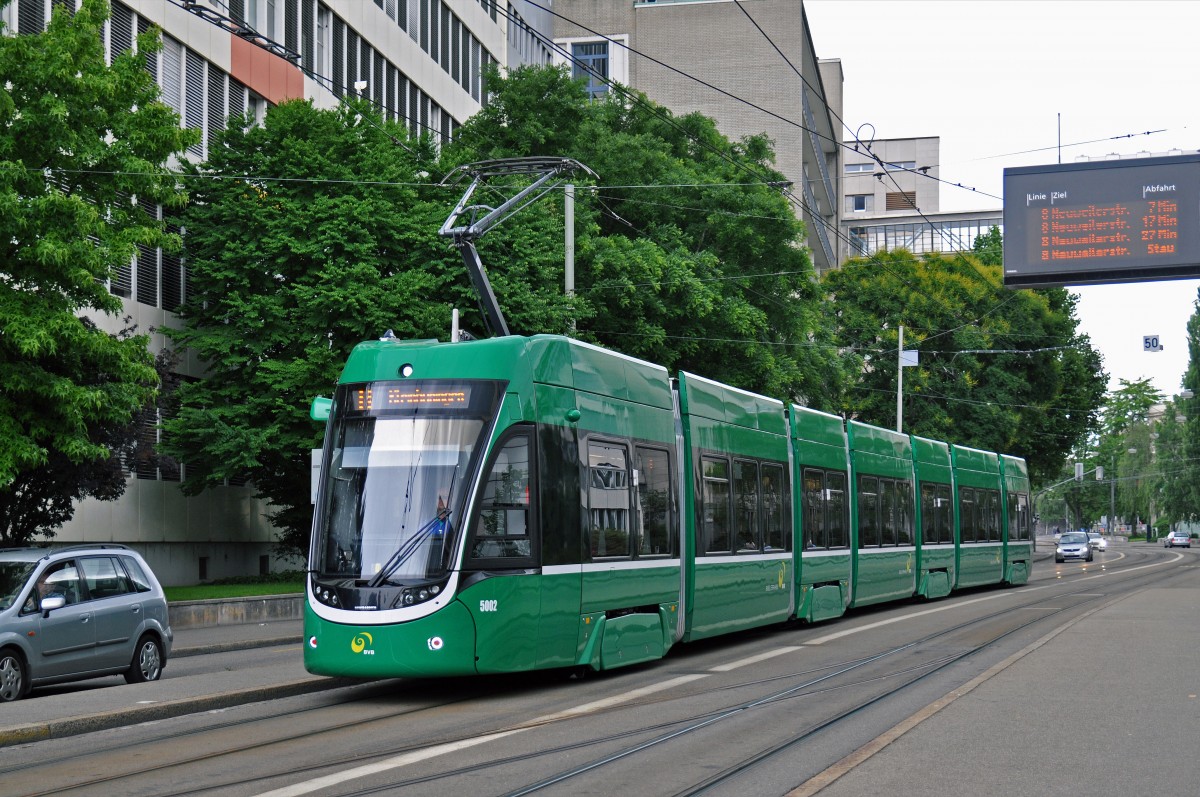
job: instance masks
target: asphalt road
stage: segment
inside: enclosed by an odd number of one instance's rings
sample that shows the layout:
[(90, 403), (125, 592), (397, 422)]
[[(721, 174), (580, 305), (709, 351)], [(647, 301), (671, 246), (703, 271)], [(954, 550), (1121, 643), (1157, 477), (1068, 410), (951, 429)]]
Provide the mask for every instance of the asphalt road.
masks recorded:
[[(1186, 675), (1195, 663), (1200, 585), (1192, 553), (1134, 544), (1116, 548), (1090, 565), (1040, 562), (1030, 586), (976, 591), (941, 602), (903, 604), (859, 612), (833, 623), (768, 630), (691, 646), (657, 663), (575, 682), (544, 674), (507, 678), (350, 684), (306, 675), (300, 663), (298, 623), (224, 630), (209, 644), (185, 631), (176, 644), (187, 656), (173, 659), (159, 684), (127, 686), (118, 678), (36, 692), (34, 698), (0, 708), (0, 740), (18, 746), (0, 756), (0, 795), (138, 793), (286, 794), (431, 793), (511, 794), (536, 784), (544, 794), (677, 794), (752, 760), (706, 794), (934, 795), (1053, 794), (1122, 795), (1195, 792), (1190, 756), (1167, 752), (1200, 732), (1195, 686)], [(779, 755), (753, 760), (827, 716), (855, 712)], [(964, 655), (936, 674), (890, 694), (889, 685), (930, 667), (942, 655)], [(921, 651), (903, 650), (904, 642), (958, 628)], [(251, 648), (217, 651), (236, 634)], [(880, 702), (854, 708), (876, 693)]]

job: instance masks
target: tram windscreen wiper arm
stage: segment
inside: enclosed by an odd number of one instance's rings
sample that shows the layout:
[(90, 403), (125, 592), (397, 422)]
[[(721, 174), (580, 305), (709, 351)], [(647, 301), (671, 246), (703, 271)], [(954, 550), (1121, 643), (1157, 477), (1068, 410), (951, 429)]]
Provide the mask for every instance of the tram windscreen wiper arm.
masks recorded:
[(367, 586), (373, 588), (379, 587), (386, 581), (419, 549), (421, 544), (432, 535), (438, 524), (446, 524), (447, 528), (451, 512), (450, 505), (456, 480), (458, 469), (456, 464), (444, 505), (440, 506), (436, 515), (419, 528), (416, 533), (395, 552), (380, 570), (368, 581)]
[(368, 586), (374, 588), (380, 586), (414, 554), (425, 540), (432, 535), (437, 525), (446, 521), (449, 517), (449, 509), (444, 512), (440, 513), (425, 524), (403, 545), (396, 551), (380, 571), (368, 581)]

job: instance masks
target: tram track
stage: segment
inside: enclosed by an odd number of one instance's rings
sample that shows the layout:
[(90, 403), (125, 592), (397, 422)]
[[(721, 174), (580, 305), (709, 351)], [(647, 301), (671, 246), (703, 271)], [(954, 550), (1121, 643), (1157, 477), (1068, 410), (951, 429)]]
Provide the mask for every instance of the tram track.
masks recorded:
[[(786, 752), (845, 721), (968, 658), (974, 656), (1013, 635), (1036, 625), (1041, 625), (1058, 616), (1079, 609), (1079, 603), (1068, 607), (1062, 607), (1003, 630), (978, 645), (946, 657), (939, 663), (932, 661), (925, 667), (914, 667), (909, 670), (918, 674), (829, 717), (812, 724), (801, 732), (674, 793), (670, 797), (689, 797), (708, 793), (726, 784), (760, 764)], [(506, 792), (503, 797), (524, 797), (582, 775), (658, 744), (674, 740), (685, 733), (706, 729), (711, 723), (695, 723), (689, 727), (578, 767), (547, 777), (524, 788)], [(927, 644), (941, 637), (949, 637), (969, 626), (973, 626), (1013, 614), (1014, 608), (1029, 608), (1043, 601), (1039, 599), (1018, 607), (1014, 607), (947, 628), (880, 655), (880, 659), (902, 650)], [(756, 701), (750, 706), (765, 705), (781, 698), (786, 692)], [(1107, 602), (1115, 599), (1107, 594), (1093, 598), (1089, 596), (1085, 602)], [(1085, 592), (1081, 589), (1056, 594), (1055, 598), (1072, 597)], [(373, 794), (377, 790), (343, 794), (338, 797), (356, 797), (360, 794)], [(1150, 578), (1150, 573), (1132, 577), (1138, 580)], [(1162, 580), (1156, 578), (1153, 583), (1160, 585)], [(732, 716), (736, 712), (732, 711), (721, 718)]]
[[(789, 699), (812, 698), (831, 691), (857, 688), (906, 678), (857, 702), (846, 710), (812, 723), (805, 730), (743, 761), (735, 762), (677, 794), (702, 794), (728, 782), (755, 765), (779, 755), (870, 707), (1036, 623), (1043, 623), (1067, 611), (1077, 610), (1081, 604), (1075, 603), (1021, 622), (989, 639), (951, 655), (943, 654), (904, 668), (862, 678), (847, 678), (881, 661), (931, 643), (1046, 601), (1046, 596), (1031, 598), (870, 656), (767, 678), (749, 679), (711, 689), (689, 689), (623, 703), (604, 711), (615, 712), (693, 698), (703, 693), (738, 691), (777, 681), (800, 678), (805, 681), (711, 711), (548, 748), (543, 755), (556, 755), (625, 742), (624, 746), (581, 765), (539, 779), (509, 795), (532, 794), (708, 728), (736, 716)], [(405, 716), (433, 712), (477, 698), (473, 693), (455, 701), (443, 701), (332, 725), (313, 731), (296, 732), (145, 767), (110, 776), (56, 785), (28, 796), (90, 791), (138, 778), (240, 754), (261, 754), (287, 742), (390, 722)], [(340, 766), (368, 764), (414, 754), (486, 734), (532, 730), (579, 718), (569, 712), (485, 731), (475, 730), (469, 736), (448, 736), (419, 744), (401, 745), (356, 756), (313, 762), (302, 767), (287, 767), (286, 774), (312, 775)], [(435, 775), (342, 792), (343, 797), (398, 791), (514, 763), (512, 757), (500, 756), (465, 768), (444, 770)], [(329, 708), (324, 706), (263, 717), (248, 718), (169, 735), (163, 742), (224, 730), (252, 728), (255, 724), (273, 722)], [(1124, 593), (1146, 581), (1161, 583), (1162, 570), (1123, 576), (1122, 571), (1144, 567), (1136, 559), (1119, 570), (1107, 569), (1119, 582), (1113, 585)], [(1094, 586), (1081, 584), (1077, 589), (1055, 591), (1053, 600), (1085, 595), (1083, 602), (1107, 600), (1117, 589), (1109, 588), (1103, 596), (1089, 597)], [(208, 784), (170, 793), (178, 797), (221, 793), (233, 784)], [(276, 772), (253, 779), (265, 784), (285, 773)], [(815, 635), (834, 626), (825, 625), (812, 629)], [(37, 766), (53, 767), (57, 761), (42, 761)], [(1019, 589), (1030, 593), (1046, 586)], [(1091, 580), (1085, 569), (1080, 579)]]

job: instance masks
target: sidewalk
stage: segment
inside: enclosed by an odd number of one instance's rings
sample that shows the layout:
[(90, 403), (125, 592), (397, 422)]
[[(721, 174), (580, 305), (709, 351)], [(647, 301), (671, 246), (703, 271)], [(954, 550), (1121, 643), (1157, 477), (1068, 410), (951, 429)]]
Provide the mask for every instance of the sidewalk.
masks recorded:
[[(127, 685), (120, 681), (115, 685), (45, 694), (9, 703), (0, 708), (0, 748), (40, 740), (63, 737), (132, 724), (341, 687), (360, 681), (311, 675), (304, 669), (300, 646), (304, 626), (301, 619), (265, 623), (253, 623), (176, 630), (172, 653), (161, 680), (147, 684)], [(281, 647), (291, 647), (294, 655), (280, 655), (280, 665), (267, 668), (258, 665), (172, 678), (173, 667), (177, 672), (181, 659), (204, 654)]]

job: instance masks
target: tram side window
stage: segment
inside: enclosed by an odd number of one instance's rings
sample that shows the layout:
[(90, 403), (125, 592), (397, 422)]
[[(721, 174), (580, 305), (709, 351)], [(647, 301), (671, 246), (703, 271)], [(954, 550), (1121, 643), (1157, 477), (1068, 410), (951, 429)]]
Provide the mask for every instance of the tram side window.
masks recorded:
[(1030, 540), (1029, 523), (1028, 498), (1024, 493), (1011, 493), (1007, 495), (1008, 503), (1008, 528), (1010, 541)]
[(977, 515), (974, 489), (963, 487), (959, 492), (960, 526), (961, 542), (964, 544), (976, 542)]
[(591, 554), (593, 558), (630, 556), (630, 483), (627, 451), (623, 445), (593, 441), (588, 445), (589, 469), (588, 489)]
[(922, 539), (924, 544), (952, 543), (951, 523), (950, 521), (951, 513), (949, 486), (943, 484), (921, 483)]
[(789, 550), (791, 534), (787, 524), (788, 514), (788, 487), (783, 466), (763, 464), (761, 469), (763, 533), (764, 550)]
[(736, 460), (733, 464), (733, 475), (735, 520), (736, 550), (740, 552), (756, 551), (761, 548), (759, 529), (759, 492), (758, 463)]
[(897, 505), (898, 512), (897, 521), (897, 540), (899, 545), (913, 545), (914, 511), (911, 483), (907, 481), (897, 481), (896, 485)]
[(846, 473), (830, 471), (826, 475), (826, 493), (827, 497), (826, 514), (826, 536), (828, 548), (847, 548), (850, 544), (848, 514), (849, 507), (846, 496)]
[(1028, 495), (1022, 492), (1018, 497), (1018, 516), (1019, 518), (1018, 527), (1021, 533), (1020, 539), (1026, 541), (1032, 540), (1032, 520)]
[(709, 457), (702, 457), (701, 545), (697, 549), (712, 553), (727, 553), (731, 551), (729, 526), (730, 512), (729, 504), (730, 494), (729, 464), (726, 460)]
[(845, 473), (806, 467), (803, 472), (804, 485), (803, 492), (803, 544), (806, 549), (826, 549), (843, 548), (848, 546), (847, 522), (846, 479)]
[(879, 547), (881, 543), (879, 512), (878, 479), (874, 477), (860, 476), (859, 483), (859, 548)]
[(486, 477), (471, 556), (477, 558), (504, 558), (529, 557), (533, 554), (529, 520), (530, 498), (530, 435), (523, 433), (510, 437), (498, 452)]
[(935, 485), (922, 483), (920, 487), (921, 527), (921, 535), (923, 544), (933, 544), (939, 542), (939, 532), (937, 528)]
[(898, 497), (896, 493), (896, 483), (890, 480), (880, 480), (881, 532), (881, 545), (886, 546), (894, 546), (898, 544), (899, 521)]
[(637, 509), (640, 526), (636, 549), (639, 556), (668, 556), (675, 552), (676, 509), (669, 455), (665, 450), (637, 447), (636, 452), (636, 485)]
[(995, 490), (984, 490), (985, 522), (988, 541), (997, 542), (1001, 541), (1001, 532), (999, 502), (999, 492)]
[(802, 544), (804, 549), (827, 548), (828, 544), (826, 536), (824, 472), (816, 469), (805, 469), (802, 474), (803, 480), (802, 530), (803, 536)]
[(939, 538), (942, 543), (953, 543), (953, 518), (951, 489), (949, 485), (941, 484), (937, 486), (936, 496), (940, 533)]

